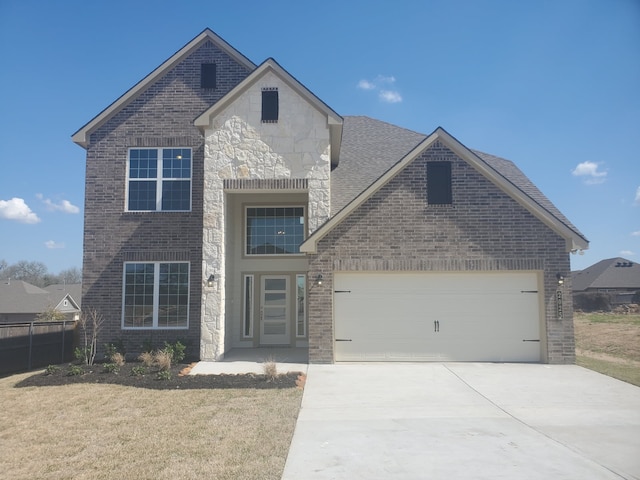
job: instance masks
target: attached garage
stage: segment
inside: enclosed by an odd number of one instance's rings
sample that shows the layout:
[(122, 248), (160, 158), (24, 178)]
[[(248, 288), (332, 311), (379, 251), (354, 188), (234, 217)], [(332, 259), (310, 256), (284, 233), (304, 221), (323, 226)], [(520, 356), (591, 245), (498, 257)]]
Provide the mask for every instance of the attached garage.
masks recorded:
[(335, 361), (460, 361), (541, 362), (541, 341), (544, 337), (540, 312), (541, 294), (537, 272), (428, 273), (418, 272), (397, 273), (369, 272), (348, 273), (336, 272), (334, 276)]

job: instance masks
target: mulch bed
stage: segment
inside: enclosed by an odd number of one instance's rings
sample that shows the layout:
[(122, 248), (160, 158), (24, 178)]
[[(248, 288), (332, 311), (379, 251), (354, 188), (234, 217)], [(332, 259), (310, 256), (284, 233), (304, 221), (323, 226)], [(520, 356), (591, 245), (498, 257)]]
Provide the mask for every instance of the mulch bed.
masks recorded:
[(104, 365), (82, 366), (84, 373), (77, 375), (70, 375), (73, 364), (60, 365), (53, 371), (38, 372), (17, 383), (15, 387), (40, 387), (87, 383), (94, 384), (111, 384), (161, 390), (192, 389), (281, 389), (301, 387), (304, 385), (304, 376), (300, 373), (292, 373), (280, 374), (273, 378), (268, 378), (263, 374), (187, 375), (193, 364), (181, 364), (170, 367), (170, 378), (159, 376), (157, 370), (151, 368), (144, 374), (135, 374), (135, 366), (140, 367), (141, 363), (133, 362), (120, 367), (117, 373), (104, 371)]

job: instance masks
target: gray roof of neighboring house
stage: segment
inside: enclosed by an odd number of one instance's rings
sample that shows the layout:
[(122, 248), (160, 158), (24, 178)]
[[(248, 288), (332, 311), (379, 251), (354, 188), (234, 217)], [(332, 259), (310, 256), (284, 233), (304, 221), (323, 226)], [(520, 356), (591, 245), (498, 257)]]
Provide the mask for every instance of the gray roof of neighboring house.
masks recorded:
[(45, 290), (55, 295), (60, 297), (61, 300), (65, 294), (69, 294), (75, 303), (81, 308), (82, 284), (54, 284), (46, 287), (45, 286)]
[(590, 288), (595, 289), (640, 289), (640, 264), (632, 262), (620, 257), (606, 259), (588, 267), (583, 270), (572, 273), (572, 286), (574, 292), (586, 290)]
[(66, 295), (70, 295), (75, 303), (79, 305), (79, 293), (77, 298), (71, 294), (72, 287), (77, 292), (81, 291), (75, 286), (68, 285), (67, 289), (61, 290), (56, 289), (48, 290), (51, 286), (43, 289), (23, 281), (17, 280), (8, 280), (4, 279), (0, 281), (0, 313), (40, 313), (50, 308), (54, 308), (64, 299)]
[[(334, 215), (349, 203), (426, 138), (426, 135), (409, 130), (384, 122), (363, 116), (344, 116), (342, 146), (339, 166), (332, 171), (332, 215)], [(475, 150), (471, 150), (477, 157), (518, 189), (528, 196), (530, 200), (548, 212), (567, 227), (586, 240), (585, 236), (579, 231), (511, 161)]]

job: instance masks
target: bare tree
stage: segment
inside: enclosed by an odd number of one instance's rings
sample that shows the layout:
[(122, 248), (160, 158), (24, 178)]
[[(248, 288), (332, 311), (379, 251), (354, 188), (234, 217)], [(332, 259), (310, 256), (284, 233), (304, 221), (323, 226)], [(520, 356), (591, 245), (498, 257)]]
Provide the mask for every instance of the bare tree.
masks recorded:
[(83, 360), (86, 365), (93, 365), (97, 351), (97, 340), (105, 317), (94, 308), (90, 308), (81, 313), (78, 324), (81, 330), (83, 345), (81, 349), (76, 349), (76, 356)]
[(45, 277), (47, 273), (47, 268), (45, 264), (41, 262), (33, 261), (31, 262), (22, 260), (12, 265), (5, 267), (2, 272), (2, 276), (5, 278), (9, 278), (17, 280), (21, 280), (40, 287), (45, 287)]
[(71, 267), (73, 268), (66, 269), (59, 272), (58, 277), (59, 280), (58, 283), (73, 284), (78, 284), (82, 282), (82, 271), (76, 267)]

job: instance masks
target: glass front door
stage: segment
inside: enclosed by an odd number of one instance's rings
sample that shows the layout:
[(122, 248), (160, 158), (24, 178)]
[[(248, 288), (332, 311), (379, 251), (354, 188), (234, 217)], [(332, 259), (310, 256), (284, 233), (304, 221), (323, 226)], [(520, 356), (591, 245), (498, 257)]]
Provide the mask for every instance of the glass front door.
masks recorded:
[(260, 344), (265, 345), (290, 345), (289, 316), (289, 277), (280, 275), (267, 275), (262, 277), (261, 285), (260, 328)]

